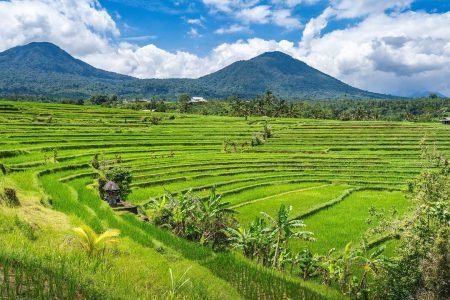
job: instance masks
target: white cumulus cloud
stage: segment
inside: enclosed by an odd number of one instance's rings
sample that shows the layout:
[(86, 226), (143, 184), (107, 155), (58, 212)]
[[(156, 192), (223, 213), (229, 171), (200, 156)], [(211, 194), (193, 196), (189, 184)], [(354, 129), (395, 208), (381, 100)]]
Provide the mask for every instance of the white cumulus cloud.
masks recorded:
[(280, 10), (276, 10), (272, 13), (272, 17), (273, 23), (281, 27), (283, 27), (289, 29), (298, 29), (302, 27), (302, 23), (297, 19), (299, 18), (294, 17), (291, 15), (291, 11), (288, 9), (282, 9)]
[(223, 27), (216, 30), (215, 33), (220, 34), (228, 34), (242, 32), (249, 32), (250, 30), (248, 26), (241, 25), (237, 24), (233, 24), (228, 27)]
[(450, 64), (450, 12), (443, 14), (430, 14), (423, 12), (407, 12), (399, 14), (389, 14), (381, 13), (369, 16), (363, 21), (352, 27), (346, 29), (333, 31), (322, 36), (318, 34), (319, 28), (323, 27), (321, 23), (315, 25), (308, 24), (305, 30), (310, 27), (317, 30), (309, 30), (315, 34), (304, 35), (304, 39), (300, 44), (300, 57), (312, 65), (355, 86), (373, 91), (403, 95), (407, 95), (413, 92), (430, 90), (450, 94), (450, 87), (446, 80), (450, 75), (450, 69), (446, 67)]
[(212, 8), (212, 13), (221, 12), (227, 14), (243, 24), (247, 26), (251, 24), (273, 24), (289, 30), (298, 29), (302, 27), (300, 20), (296, 17), (292, 15), (293, 8), (301, 3), (307, 3), (311, 4), (317, 2), (317, 0), (274, 0), (269, 3), (259, 0), (236, 1), (234, 0), (203, 0), (204, 4)]
[[(220, 44), (207, 55), (202, 57), (185, 51), (169, 52), (153, 44), (139, 46), (133, 43), (139, 38), (125, 40), (120, 38), (120, 33), (113, 19), (95, 0), (11, 0), (0, 2), (0, 50), (35, 41), (47, 41), (55, 43), (73, 55), (99, 68), (143, 78), (163, 78), (176, 77), (195, 78), (218, 70), (236, 61), (250, 58), (268, 51), (281, 51), (301, 60), (320, 70), (357, 87), (372, 91), (402, 95), (423, 91), (436, 91), (450, 95), (450, 27), (450, 13), (432, 13), (404, 11), (410, 4), (411, 0), (385, 1), (360, 0), (374, 6), (371, 12), (361, 6), (349, 6), (355, 1), (337, 0), (320, 15), (306, 23), (301, 42), (267, 40), (256, 38)], [(204, 0), (219, 9), (226, 10), (239, 6), (241, 11), (257, 7), (258, 1)], [(278, 13), (279, 22), (291, 23), (279, 26), (299, 27), (299, 23), (290, 19), (289, 11), (278, 8), (261, 20), (255, 18), (254, 22), (274, 22), (273, 15)], [(321, 33), (332, 20), (342, 18), (356, 18), (362, 19), (348, 28)], [(220, 34), (249, 30), (248, 25), (236, 24), (215, 31)], [(289, 1), (290, 5), (301, 2)]]
[(270, 6), (264, 5), (259, 5), (261, 6), (256, 6), (251, 8), (247, 8), (240, 11), (236, 14), (237, 19), (244, 23), (250, 23), (265, 24), (269, 22), (269, 18), (271, 14)]
[(11, 1), (0, 1), (0, 50), (4, 50), (13, 46), (27, 43), (33, 41), (51, 41), (63, 47), (71, 50), (72, 54), (79, 55), (83, 55), (109, 47), (108, 36), (118, 36), (119, 32), (113, 20), (106, 10), (102, 9), (96, 0), (13, 0)]

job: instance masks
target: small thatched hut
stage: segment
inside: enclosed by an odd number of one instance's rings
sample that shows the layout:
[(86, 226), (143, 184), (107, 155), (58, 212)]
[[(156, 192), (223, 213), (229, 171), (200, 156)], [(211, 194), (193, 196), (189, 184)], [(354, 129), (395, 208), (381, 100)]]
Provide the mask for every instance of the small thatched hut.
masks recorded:
[(106, 194), (105, 200), (109, 203), (109, 205), (113, 207), (117, 205), (117, 203), (121, 201), (120, 194), (120, 188), (116, 183), (112, 181), (109, 181), (103, 186), (103, 190), (107, 193)]

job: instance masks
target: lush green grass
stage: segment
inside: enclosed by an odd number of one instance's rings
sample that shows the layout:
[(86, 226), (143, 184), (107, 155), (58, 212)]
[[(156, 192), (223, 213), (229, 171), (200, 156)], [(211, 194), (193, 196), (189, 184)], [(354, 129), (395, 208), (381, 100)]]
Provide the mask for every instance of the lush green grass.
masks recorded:
[[(313, 188), (307, 189), (309, 188), (300, 189), (291, 193), (283, 193), (273, 196), (264, 198), (260, 201), (238, 208), (239, 215), (238, 217), (242, 224), (249, 224), (256, 217), (262, 215), (258, 212), (265, 212), (270, 215), (275, 216), (281, 204), (293, 207), (292, 214), (292, 218), (306, 212), (318, 205), (337, 197), (350, 187), (346, 186), (324, 185), (317, 185)], [(310, 230), (308, 223), (308, 230)]]
[(371, 226), (368, 222), (369, 216), (369, 209), (373, 207), (379, 210), (383, 208), (388, 216), (391, 209), (396, 209), (399, 214), (403, 214), (408, 206), (408, 200), (404, 198), (404, 193), (397, 191), (390, 192), (390, 191), (369, 190), (367, 191), (357, 191), (353, 193), (341, 202), (327, 209), (320, 211), (304, 220), (307, 225), (309, 230), (315, 233), (317, 241), (312, 243), (296, 242), (291, 243), (294, 248), (307, 247), (317, 253), (324, 253), (333, 248), (341, 249), (349, 242), (356, 244), (360, 243), (360, 238), (364, 233)]
[[(95, 154), (108, 165), (119, 165), (130, 169), (134, 179), (129, 202), (143, 204), (167, 191), (179, 193), (191, 189), (206, 197), (213, 186), (239, 213), (236, 218), (245, 226), (263, 211), (274, 215), (281, 204), (293, 205), (293, 216), (303, 217), (308, 230), (314, 232), (317, 239), (314, 243), (292, 242), (292, 250), (308, 247), (316, 252), (323, 253), (334, 247), (340, 249), (349, 241), (357, 243), (370, 226), (366, 221), (370, 206), (388, 209), (394, 205), (401, 213), (409, 206), (401, 191), (389, 191), (404, 189), (420, 170), (419, 142), (425, 135), (429, 144), (437, 143), (445, 153), (450, 153), (447, 127), (437, 124), (381, 122), (348, 122), (290, 119), (252, 118), (247, 119), (208, 116), (178, 115), (156, 113), (64, 105), (12, 102), (1, 101), (0, 105), (8, 106), (8, 110), (0, 110), (0, 161), (7, 174), (0, 173), (0, 188), (13, 186), (17, 191), (23, 207), (13, 209), (0, 207), (0, 216), (5, 216), (5, 223), (14, 224), (7, 216), (16, 215), (29, 224), (36, 224), (39, 237), (35, 242), (22, 238), (14, 240), (12, 235), (3, 235), (1, 241), (12, 245), (4, 254), (5, 260), (22, 255), (13, 245), (26, 245), (29, 255), (22, 260), (35, 259), (38, 265), (45, 262), (50, 249), (60, 249), (71, 228), (84, 222), (99, 231), (115, 227), (123, 232), (118, 255), (110, 255), (106, 260), (109, 274), (123, 273), (124, 275), (103, 278), (88, 266), (85, 272), (73, 272), (73, 278), (63, 281), (69, 286), (73, 280), (81, 282), (100, 282), (97, 291), (81, 285), (76, 288), (94, 294), (108, 288), (120, 298), (154, 296), (170, 289), (168, 270), (173, 269), (180, 274), (193, 265), (189, 272), (194, 288), (182, 292), (188, 298), (255, 298), (255, 289), (271, 300), (278, 293), (323, 298), (337, 296), (318, 287), (260, 269), (233, 254), (218, 254), (178, 238), (131, 215), (114, 213), (99, 197), (95, 185), (97, 171), (89, 165)], [(261, 133), (267, 121), (272, 127), (273, 137), (255, 148), (248, 145), (254, 133)], [(58, 272), (58, 260), (54, 260), (44, 277)], [(68, 253), (61, 250), (61, 255), (76, 256), (78, 249), (69, 248)], [(224, 152), (224, 140), (236, 143), (237, 153), (230, 144)], [(149, 121), (154, 115), (163, 119), (158, 126)], [(388, 242), (388, 253), (392, 253), (396, 243)], [(76, 262), (68, 266), (77, 270)]]

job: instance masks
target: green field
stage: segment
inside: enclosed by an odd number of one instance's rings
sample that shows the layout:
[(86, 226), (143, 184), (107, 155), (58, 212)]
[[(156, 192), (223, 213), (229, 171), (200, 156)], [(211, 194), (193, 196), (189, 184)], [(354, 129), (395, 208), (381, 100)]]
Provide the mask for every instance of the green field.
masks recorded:
[[(123, 255), (111, 258), (110, 273), (121, 271), (105, 278), (93, 271), (86, 281), (102, 278), (105, 291), (109, 285), (114, 285), (118, 298), (158, 295), (171, 288), (167, 269), (172, 268), (181, 274), (192, 265), (189, 275), (195, 287), (186, 294), (188, 298), (254, 298), (262, 292), (270, 299), (279, 291), (297, 298), (299, 289), (308, 297), (339, 297), (335, 293), (311, 283), (307, 283), (259, 268), (234, 254), (217, 254), (175, 237), (129, 214), (117, 214), (101, 201), (94, 187), (97, 171), (89, 165), (95, 155), (112, 164), (120, 155), (120, 165), (129, 168), (133, 176), (132, 191), (128, 201), (141, 206), (168, 191), (175, 193), (192, 189), (205, 197), (213, 186), (240, 213), (236, 216), (244, 227), (263, 211), (273, 215), (282, 203), (292, 205), (294, 215), (303, 219), (309, 230), (315, 233), (316, 243), (292, 242), (292, 249), (307, 247), (318, 253), (325, 253), (332, 247), (342, 249), (349, 240), (357, 243), (369, 227), (366, 221), (370, 207), (389, 209), (394, 207), (402, 214), (409, 205), (404, 192), (407, 185), (420, 171), (420, 141), (425, 136), (428, 143), (438, 145), (444, 153), (450, 154), (449, 126), (434, 123), (351, 122), (291, 119), (239, 118), (169, 114), (53, 104), (39, 104), (0, 101), (0, 161), (5, 172), (0, 177), (0, 187), (15, 187), (22, 202), (21, 209), (0, 208), (5, 221), (12, 212), (40, 228), (40, 237), (32, 242), (18, 236), (0, 236), (1, 243), (21, 243), (43, 261), (53, 252), (44, 246), (60, 247), (69, 228), (84, 223), (99, 231), (109, 228), (120, 228), (124, 241), (119, 248)], [(254, 134), (262, 132), (266, 122), (272, 127), (273, 137), (263, 144), (253, 147), (240, 145), (251, 140)], [(237, 151), (224, 152), (224, 140), (238, 143)], [(16, 253), (13, 246), (1, 250), (2, 257), (11, 257)], [(151, 123), (153, 115), (162, 118), (158, 126)], [(266, 290), (260, 291), (262, 282), (272, 282)], [(52, 158), (57, 148), (56, 161)], [(164, 252), (158, 252), (159, 247), (164, 247)], [(66, 255), (74, 255), (68, 249)]]

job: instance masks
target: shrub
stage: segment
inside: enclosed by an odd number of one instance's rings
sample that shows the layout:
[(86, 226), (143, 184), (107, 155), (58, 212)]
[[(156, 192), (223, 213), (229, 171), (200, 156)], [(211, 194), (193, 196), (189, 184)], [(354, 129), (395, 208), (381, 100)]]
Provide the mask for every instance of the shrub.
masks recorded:
[(55, 148), (53, 150), (53, 162), (56, 163), (58, 162), (58, 150), (59, 149)]
[(98, 169), (100, 168), (100, 164), (98, 158), (98, 154), (95, 154), (93, 159), (91, 163), (91, 164), (93, 168)]
[(16, 207), (20, 206), (20, 202), (17, 196), (16, 191), (15, 189), (11, 188), (4, 188), (4, 197), (7, 205), (11, 207)]
[[(107, 180), (110, 180), (114, 182), (119, 186), (120, 190), (120, 194), (121, 198), (125, 200), (130, 193), (131, 191), (130, 185), (132, 180), (131, 172), (129, 170), (122, 168), (118, 167), (110, 169), (106, 172), (105, 176)], [(102, 186), (100, 188), (104, 186), (102, 184)]]
[(105, 193), (103, 189), (104, 185), (106, 184), (108, 180), (104, 177), (99, 177), (98, 180), (98, 188), (99, 194), (102, 199), (105, 199)]
[(155, 117), (152, 117), (151, 122), (153, 125), (157, 125), (160, 124), (161, 120), (161, 118), (157, 117), (153, 116)]
[(264, 139), (267, 140), (269, 138), (273, 137), (272, 130), (271, 126), (267, 124), (265, 124), (264, 127)]
[(262, 145), (264, 143), (264, 139), (259, 135), (258, 134), (254, 134), (252, 138), (251, 144), (254, 148), (254, 146)]
[(217, 250), (225, 248), (230, 243), (225, 229), (237, 227), (237, 222), (234, 217), (235, 211), (229, 208), (229, 203), (221, 201), (221, 196), (217, 195), (214, 188), (206, 199), (199, 197), (190, 191), (184, 194), (177, 196), (167, 193), (160, 199), (153, 199), (149, 204), (153, 210), (152, 222), (156, 225), (171, 230), (174, 234), (192, 241), (196, 241), (203, 245), (208, 245)]

